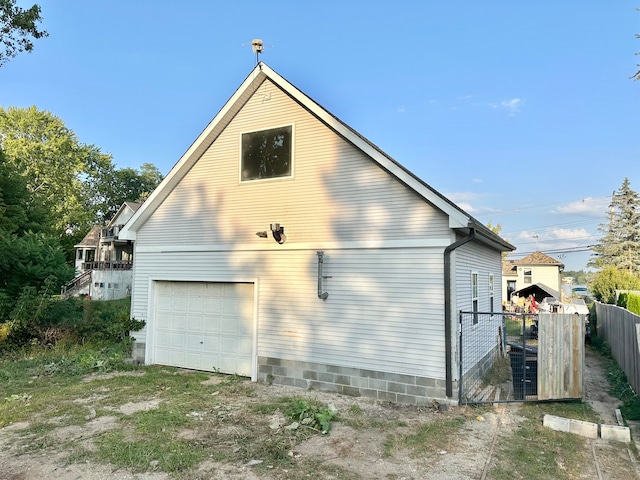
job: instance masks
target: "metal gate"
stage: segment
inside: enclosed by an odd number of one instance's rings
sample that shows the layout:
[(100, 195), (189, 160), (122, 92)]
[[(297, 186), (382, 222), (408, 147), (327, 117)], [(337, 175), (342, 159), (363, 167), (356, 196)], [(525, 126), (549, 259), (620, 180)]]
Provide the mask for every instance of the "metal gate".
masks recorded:
[(563, 314), (543, 314), (459, 312), (458, 345), (459, 359), (459, 403), (466, 404), (571, 399), (582, 398), (582, 374), (584, 362), (584, 318), (577, 315)]

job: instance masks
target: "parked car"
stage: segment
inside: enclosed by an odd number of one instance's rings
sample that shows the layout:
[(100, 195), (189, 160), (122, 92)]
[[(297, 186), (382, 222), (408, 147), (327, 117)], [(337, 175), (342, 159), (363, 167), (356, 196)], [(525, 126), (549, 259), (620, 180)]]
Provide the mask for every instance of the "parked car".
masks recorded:
[(573, 287), (572, 288), (572, 292), (573, 296), (584, 297), (591, 297), (592, 295), (591, 293), (586, 286), (575, 286)]

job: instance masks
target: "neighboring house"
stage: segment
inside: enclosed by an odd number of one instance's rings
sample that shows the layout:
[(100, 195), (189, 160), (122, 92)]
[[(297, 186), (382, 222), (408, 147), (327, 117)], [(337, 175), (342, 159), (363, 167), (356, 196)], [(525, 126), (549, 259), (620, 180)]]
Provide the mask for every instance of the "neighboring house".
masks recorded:
[(75, 245), (76, 252), (75, 259), (76, 277), (62, 288), (62, 297), (86, 295), (96, 300), (107, 300), (125, 298), (131, 294), (133, 255), (133, 241), (119, 239), (119, 232), (127, 222), (140, 207), (141, 203), (131, 202), (125, 202), (111, 220), (105, 227), (94, 226), (79, 244)]
[[(144, 330), (135, 333), (134, 356), (146, 363), (238, 374), (256, 380), (422, 405), (434, 399), (457, 402), (458, 366), (457, 311), (501, 311), (501, 253), (514, 248), (372, 144), (261, 62), (251, 73), (119, 234), (121, 239), (136, 240), (131, 316), (147, 322)], [(491, 322), (471, 326), (498, 331), (498, 315)], [(478, 354), (485, 357), (496, 345), (490, 344)]]
[(513, 293), (536, 284), (541, 284), (542, 290), (549, 291), (555, 291), (559, 301), (559, 293), (561, 290), (561, 276), (564, 266), (561, 262), (539, 251), (537, 251), (517, 260), (504, 260), (502, 264), (502, 296), (508, 303)]

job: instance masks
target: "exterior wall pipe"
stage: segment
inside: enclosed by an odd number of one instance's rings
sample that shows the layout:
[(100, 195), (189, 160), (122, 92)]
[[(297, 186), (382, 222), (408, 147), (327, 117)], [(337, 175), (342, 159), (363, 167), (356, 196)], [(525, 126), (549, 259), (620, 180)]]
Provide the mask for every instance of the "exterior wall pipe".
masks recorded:
[(318, 260), (318, 292), (317, 294), (319, 299), (325, 300), (329, 297), (329, 293), (324, 291), (323, 286), (323, 279), (331, 277), (324, 276), (323, 272), (324, 258), (324, 252), (318, 250), (317, 254)]
[(454, 250), (471, 241), (475, 238), (476, 234), (475, 228), (471, 228), (469, 235), (453, 243), (444, 249), (444, 284), (445, 306), (445, 317), (444, 321), (445, 335), (445, 357), (446, 379), (446, 396), (450, 398), (453, 396), (452, 361), (452, 315), (451, 292), (451, 255)]

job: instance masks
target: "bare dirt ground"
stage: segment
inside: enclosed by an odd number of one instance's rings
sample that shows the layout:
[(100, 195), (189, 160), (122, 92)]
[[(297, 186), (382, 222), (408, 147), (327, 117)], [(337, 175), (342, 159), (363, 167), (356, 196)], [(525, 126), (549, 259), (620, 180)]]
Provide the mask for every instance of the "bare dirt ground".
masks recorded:
[[(342, 468), (338, 471), (354, 472), (349, 478), (402, 480), (421, 479), (447, 480), (492, 479), (491, 469), (496, 449), (521, 427), (522, 417), (518, 414), (519, 404), (504, 404), (484, 409), (481, 416), (470, 407), (454, 407), (445, 412), (379, 403), (363, 399), (283, 387), (248, 383), (258, 397), (266, 399), (286, 395), (302, 396), (334, 404), (341, 411), (347, 411), (356, 404), (372, 425), (364, 428), (353, 428), (340, 422), (335, 423), (330, 435), (315, 435), (295, 447), (289, 454), (295, 459), (310, 459)], [(90, 449), (94, 438), (106, 431), (118, 428), (117, 414), (131, 415), (136, 412), (155, 409), (161, 402), (155, 397), (142, 402), (125, 402), (114, 410), (114, 415), (96, 415), (92, 402), (98, 402), (100, 395), (75, 399), (86, 407), (88, 411), (84, 425), (60, 426), (43, 434), (54, 440), (54, 446), (28, 453), (16, 446), (21, 431), (29, 427), (29, 422), (12, 424), (0, 430), (0, 480), (75, 480), (79, 479), (162, 480), (173, 478), (165, 473), (132, 473), (108, 464), (84, 463), (67, 463), (68, 453), (62, 443), (71, 440), (79, 441), (86, 448)], [(384, 452), (388, 429), (377, 426), (375, 419), (385, 420), (392, 418), (408, 429), (417, 422), (423, 422), (426, 416), (452, 418), (463, 417), (467, 420), (451, 441), (443, 440), (442, 446), (431, 454), (417, 457), (410, 452), (400, 449), (390, 456)], [(640, 469), (630, 449), (624, 444), (595, 440), (585, 444), (591, 464), (585, 466), (582, 478), (605, 479), (627, 479), (640, 478)], [(602, 423), (616, 424), (614, 409), (619, 402), (607, 394), (608, 386), (600, 357), (587, 349), (585, 376), (586, 400), (600, 416)], [(269, 479), (289, 478), (286, 470), (255, 470), (251, 464), (223, 464), (207, 459), (188, 474), (189, 479)], [(202, 433), (194, 429), (180, 433), (186, 438), (196, 437)], [(633, 436), (640, 439), (640, 429), (634, 426)], [(307, 475), (308, 478), (343, 478), (339, 476), (331, 477)]]

